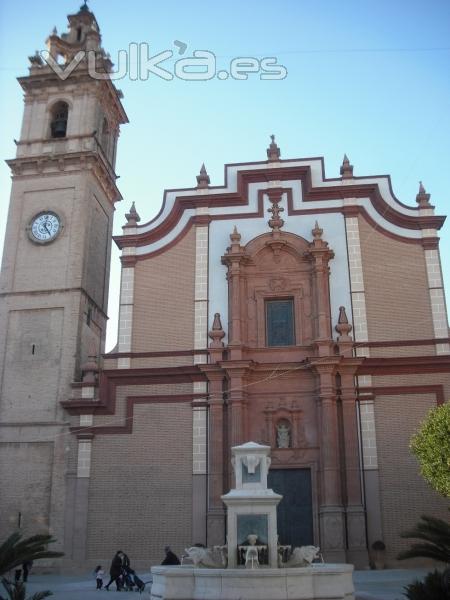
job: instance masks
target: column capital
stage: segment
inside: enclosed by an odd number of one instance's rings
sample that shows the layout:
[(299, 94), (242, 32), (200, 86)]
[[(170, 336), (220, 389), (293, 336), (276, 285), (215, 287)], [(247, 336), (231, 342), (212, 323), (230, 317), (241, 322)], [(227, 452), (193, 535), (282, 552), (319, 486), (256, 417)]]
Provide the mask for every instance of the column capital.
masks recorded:
[(221, 361), (218, 363), (225, 371), (229, 378), (237, 378), (245, 376), (248, 372), (253, 370), (256, 366), (255, 362), (251, 360), (232, 360), (228, 361)]
[(357, 373), (359, 366), (364, 362), (364, 358), (354, 357), (343, 357), (340, 362), (338, 366), (338, 371), (341, 377), (348, 376), (354, 377)]
[(225, 377), (225, 373), (222, 367), (216, 363), (212, 364), (203, 364), (201, 363), (197, 365), (200, 371), (204, 373), (209, 381), (216, 381), (221, 380)]
[(326, 376), (335, 375), (338, 369), (339, 363), (340, 362), (339, 357), (335, 356), (329, 356), (321, 358), (315, 358), (310, 361), (310, 365), (315, 374), (321, 377)]

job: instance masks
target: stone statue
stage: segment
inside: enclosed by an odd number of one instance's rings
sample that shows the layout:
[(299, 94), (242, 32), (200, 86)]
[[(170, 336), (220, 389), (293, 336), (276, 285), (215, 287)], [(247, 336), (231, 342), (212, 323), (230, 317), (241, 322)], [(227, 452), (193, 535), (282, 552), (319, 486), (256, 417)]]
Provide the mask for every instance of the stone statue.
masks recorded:
[(194, 546), (189, 548), (184, 548), (187, 555), (192, 561), (194, 567), (203, 568), (225, 568), (227, 565), (225, 554), (222, 552), (217, 553), (214, 549)]
[(277, 448), (290, 448), (290, 431), (288, 427), (285, 423), (281, 423), (277, 425)]
[(281, 566), (286, 567), (306, 567), (310, 566), (314, 559), (319, 558), (320, 548), (310, 545), (309, 546), (295, 547), (288, 561), (282, 564)]
[(251, 545), (247, 547), (247, 548), (245, 556), (245, 567), (253, 569), (254, 568), (259, 568), (258, 550), (256, 546), (255, 545)]
[(248, 471), (248, 473), (253, 474), (256, 472), (256, 468), (257, 468), (261, 460), (261, 456), (254, 455), (248, 454), (250, 455), (244, 456), (242, 461), (245, 466), (247, 467)]

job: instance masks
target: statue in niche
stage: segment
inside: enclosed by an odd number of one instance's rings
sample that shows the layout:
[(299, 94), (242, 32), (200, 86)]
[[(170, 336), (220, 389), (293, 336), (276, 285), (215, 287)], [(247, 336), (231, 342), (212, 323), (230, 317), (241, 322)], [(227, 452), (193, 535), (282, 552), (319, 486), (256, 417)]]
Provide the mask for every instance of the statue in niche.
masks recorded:
[(286, 422), (279, 422), (276, 427), (277, 431), (277, 448), (289, 448), (291, 445), (291, 439), (290, 428)]

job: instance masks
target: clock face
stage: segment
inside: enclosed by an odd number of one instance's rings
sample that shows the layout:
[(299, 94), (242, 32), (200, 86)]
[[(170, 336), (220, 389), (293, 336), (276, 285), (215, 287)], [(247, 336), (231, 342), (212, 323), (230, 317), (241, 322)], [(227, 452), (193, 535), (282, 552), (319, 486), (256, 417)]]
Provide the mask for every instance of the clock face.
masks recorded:
[(51, 241), (56, 238), (61, 229), (61, 222), (59, 216), (52, 212), (43, 212), (34, 217), (31, 223), (30, 228), (31, 238), (35, 241), (42, 243), (45, 243)]

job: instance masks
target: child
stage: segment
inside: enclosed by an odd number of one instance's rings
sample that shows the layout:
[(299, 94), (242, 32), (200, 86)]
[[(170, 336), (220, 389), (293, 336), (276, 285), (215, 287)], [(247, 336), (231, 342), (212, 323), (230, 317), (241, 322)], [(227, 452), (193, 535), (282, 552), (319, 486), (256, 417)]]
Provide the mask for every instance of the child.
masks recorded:
[(103, 585), (103, 580), (104, 572), (101, 565), (98, 565), (95, 570), (94, 573), (95, 574), (97, 587), (95, 588), (98, 590), (102, 589)]

